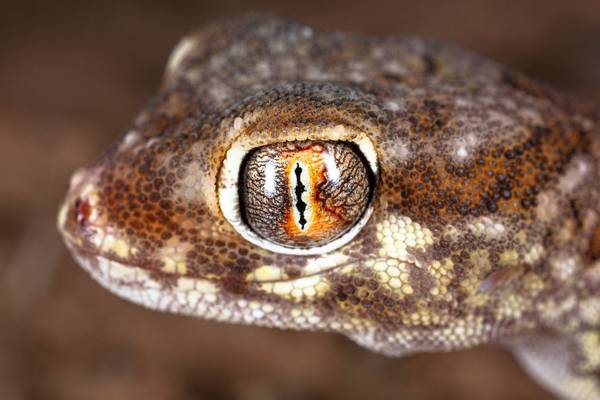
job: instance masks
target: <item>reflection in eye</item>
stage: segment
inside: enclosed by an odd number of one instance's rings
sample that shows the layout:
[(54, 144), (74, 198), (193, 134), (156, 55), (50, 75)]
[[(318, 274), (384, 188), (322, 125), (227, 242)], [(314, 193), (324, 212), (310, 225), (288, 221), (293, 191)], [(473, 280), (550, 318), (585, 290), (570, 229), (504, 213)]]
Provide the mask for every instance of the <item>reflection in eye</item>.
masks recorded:
[(243, 221), (260, 237), (283, 246), (304, 248), (327, 243), (341, 236), (360, 220), (367, 209), (373, 195), (374, 177), (368, 163), (358, 148), (353, 143), (328, 141), (295, 141), (259, 147), (248, 153), (241, 165), (239, 181), (240, 207)]

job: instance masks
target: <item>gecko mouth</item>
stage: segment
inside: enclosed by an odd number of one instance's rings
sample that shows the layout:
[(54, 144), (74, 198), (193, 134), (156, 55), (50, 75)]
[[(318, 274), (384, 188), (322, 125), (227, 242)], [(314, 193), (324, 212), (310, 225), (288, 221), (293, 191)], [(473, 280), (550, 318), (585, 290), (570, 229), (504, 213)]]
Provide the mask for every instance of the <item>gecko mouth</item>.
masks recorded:
[[(77, 259), (81, 265), (81, 260), (85, 260), (86, 266), (101, 262), (115, 263), (123, 267), (130, 268), (136, 268), (169, 276), (180, 276), (194, 279), (194, 278), (207, 280), (218, 281), (218, 278), (207, 276), (199, 276), (180, 274), (161, 271), (160, 268), (153, 268), (152, 263), (136, 262), (122, 258), (112, 253), (107, 253), (93, 249), (87, 249), (79, 245), (70, 238), (65, 237), (65, 242), (67, 246), (72, 253), (77, 255)], [(312, 277), (329, 273), (342, 268), (360, 264), (365, 259), (358, 259), (354, 260), (349, 260), (340, 264), (325, 266), (318, 271), (287, 278), (273, 279), (251, 279), (245, 281), (249, 283), (266, 283), (289, 282), (300, 279)]]
[[(150, 263), (128, 259), (120, 257), (113, 252), (104, 252), (92, 246), (65, 234), (64, 239), (65, 243), (69, 249), (76, 257), (79, 264), (91, 273), (95, 275), (97, 273), (98, 265), (117, 265), (122, 268), (128, 268), (134, 270), (138, 269), (161, 276), (168, 277), (183, 277), (191, 279), (199, 279), (217, 282), (221, 279), (213, 276), (200, 276), (161, 271), (159, 263)], [(279, 278), (267, 278), (249, 277), (244, 281), (250, 284), (273, 284), (281, 282), (293, 282), (299, 280), (327, 274), (347, 267), (358, 266), (364, 266), (366, 261), (376, 262), (389, 260), (389, 257), (363, 257), (332, 264), (322, 266), (319, 270), (291, 277)], [(406, 263), (408, 260), (398, 260)], [(280, 267), (276, 269), (283, 271)]]

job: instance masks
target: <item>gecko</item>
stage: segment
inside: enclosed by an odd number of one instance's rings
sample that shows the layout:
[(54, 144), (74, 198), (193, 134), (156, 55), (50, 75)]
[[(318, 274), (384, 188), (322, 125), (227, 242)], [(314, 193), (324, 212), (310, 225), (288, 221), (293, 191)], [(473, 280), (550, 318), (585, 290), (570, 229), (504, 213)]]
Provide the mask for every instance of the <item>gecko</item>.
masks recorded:
[(153, 309), (212, 320), (288, 329), (338, 332), (372, 351), (395, 357), (417, 352), (452, 351), (494, 342), (512, 351), (529, 374), (558, 397), (568, 399), (600, 399), (600, 139), (598, 109), (490, 60), (449, 44), (407, 36), (368, 37), (350, 33), (326, 32), (278, 17), (253, 14), (214, 23), (182, 39), (170, 56), (159, 90), (120, 138), (94, 162), (74, 172), (58, 216), (58, 227), (72, 256), (96, 281), (117, 295)]

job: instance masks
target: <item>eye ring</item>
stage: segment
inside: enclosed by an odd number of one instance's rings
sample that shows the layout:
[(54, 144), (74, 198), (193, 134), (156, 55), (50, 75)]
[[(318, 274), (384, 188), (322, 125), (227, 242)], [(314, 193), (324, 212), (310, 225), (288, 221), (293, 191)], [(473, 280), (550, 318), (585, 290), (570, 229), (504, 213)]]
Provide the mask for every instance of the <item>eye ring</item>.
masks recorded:
[[(362, 229), (367, 223), (373, 211), (373, 203), (376, 193), (378, 178), (378, 161), (374, 145), (366, 134), (341, 125), (324, 129), (319, 132), (318, 136), (306, 134), (297, 134), (288, 141), (277, 141), (273, 139), (265, 141), (256, 140), (252, 141), (247, 137), (236, 140), (226, 154), (219, 173), (218, 199), (220, 208), (225, 218), (243, 238), (253, 244), (270, 251), (283, 254), (296, 255), (315, 255), (327, 253), (343, 246), (352, 240)], [(351, 144), (364, 161), (365, 167), (369, 169), (370, 182), (371, 188), (364, 211), (350, 227), (339, 235), (323, 243), (301, 246), (293, 246), (276, 242), (257, 233), (245, 219), (241, 200), (242, 186), (242, 173), (246, 157), (257, 149), (264, 146), (295, 142), (301, 141), (330, 142), (343, 142)]]

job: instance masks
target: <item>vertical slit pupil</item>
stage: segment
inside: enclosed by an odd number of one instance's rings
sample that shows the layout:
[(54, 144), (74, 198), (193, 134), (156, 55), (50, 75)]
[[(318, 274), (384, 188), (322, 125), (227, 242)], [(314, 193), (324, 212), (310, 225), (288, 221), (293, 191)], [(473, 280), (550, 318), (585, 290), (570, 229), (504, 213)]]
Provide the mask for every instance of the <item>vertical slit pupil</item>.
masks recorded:
[(306, 203), (302, 199), (302, 194), (305, 190), (305, 186), (301, 180), (302, 169), (298, 163), (297, 163), (294, 170), (296, 177), (296, 186), (294, 190), (296, 197), (296, 207), (300, 215), (299, 222), (303, 230), (307, 222), (305, 218), (304, 213), (306, 209)]

